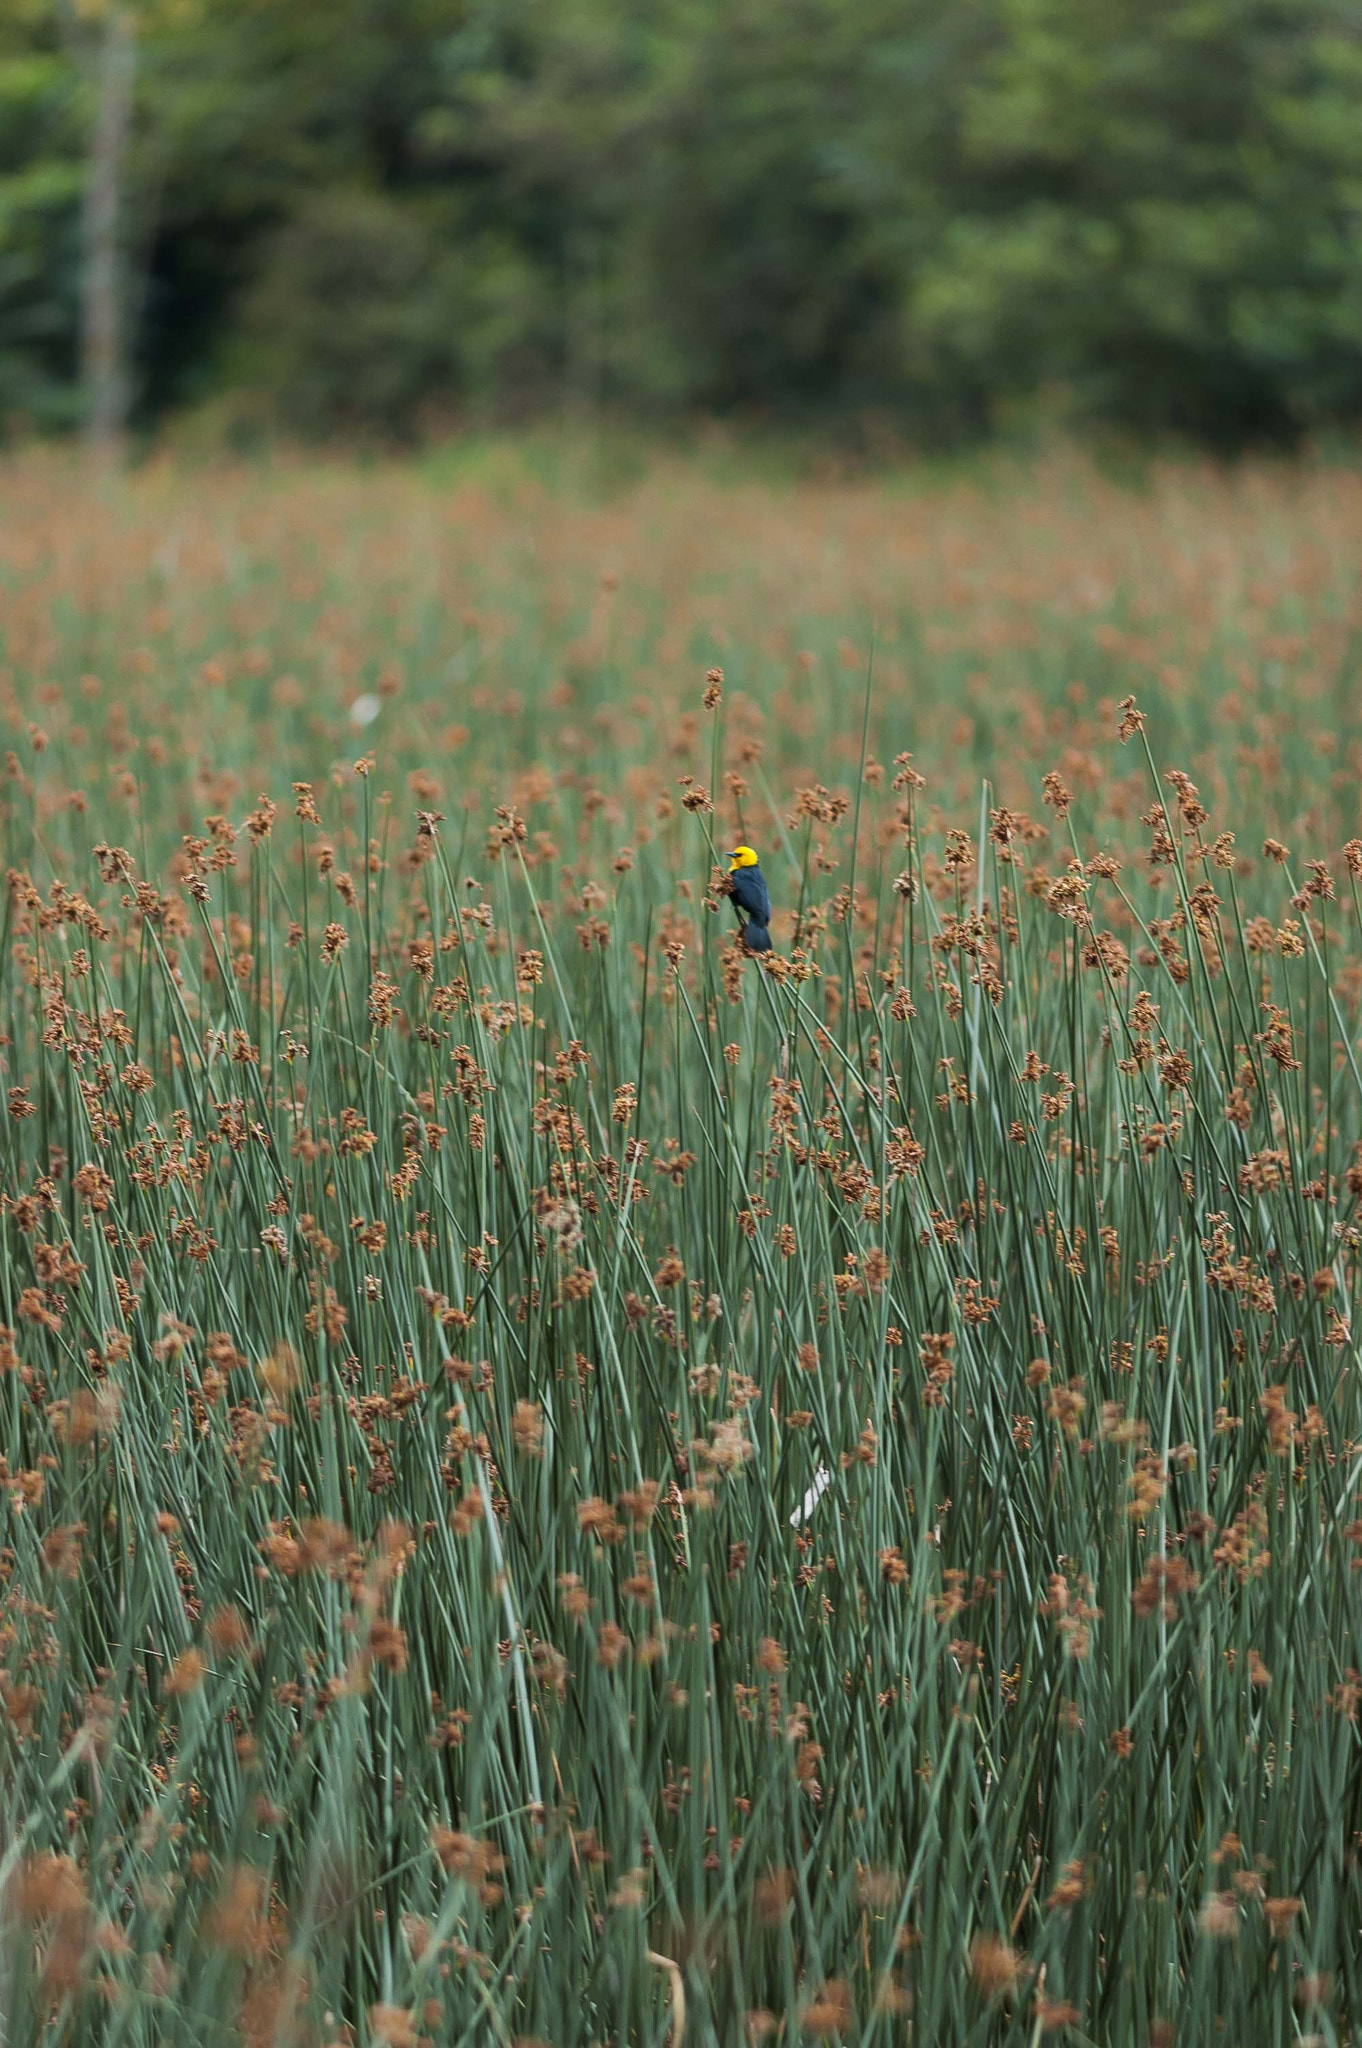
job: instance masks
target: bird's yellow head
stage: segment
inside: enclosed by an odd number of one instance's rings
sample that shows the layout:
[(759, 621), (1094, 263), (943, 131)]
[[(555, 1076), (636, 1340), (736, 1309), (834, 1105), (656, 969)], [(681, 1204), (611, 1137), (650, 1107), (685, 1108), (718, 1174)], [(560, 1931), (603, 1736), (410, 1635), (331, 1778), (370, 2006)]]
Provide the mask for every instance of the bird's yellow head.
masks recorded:
[(729, 856), (731, 874), (741, 868), (758, 865), (758, 855), (750, 846), (740, 845), (731, 850)]

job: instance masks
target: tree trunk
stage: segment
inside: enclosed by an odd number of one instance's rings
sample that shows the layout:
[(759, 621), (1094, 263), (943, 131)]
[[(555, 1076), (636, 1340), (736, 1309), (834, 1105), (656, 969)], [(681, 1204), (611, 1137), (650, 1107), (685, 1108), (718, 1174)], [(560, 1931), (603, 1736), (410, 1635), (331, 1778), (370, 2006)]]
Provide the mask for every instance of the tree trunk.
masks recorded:
[(96, 67), (97, 104), (88, 167), (83, 216), (82, 365), (87, 405), (87, 440), (92, 453), (104, 460), (116, 451), (126, 420), (129, 398), (123, 315), (120, 216), (132, 115), (136, 41), (131, 15), (120, 0), (109, 0)]

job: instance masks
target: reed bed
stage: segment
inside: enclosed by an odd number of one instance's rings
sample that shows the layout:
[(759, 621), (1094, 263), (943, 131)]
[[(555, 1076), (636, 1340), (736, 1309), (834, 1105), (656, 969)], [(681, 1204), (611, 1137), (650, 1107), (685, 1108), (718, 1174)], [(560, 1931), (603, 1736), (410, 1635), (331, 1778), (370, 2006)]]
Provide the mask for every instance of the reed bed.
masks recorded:
[[(676, 462), (605, 498), (538, 483), (510, 460), (443, 482), (414, 472), (147, 473), (93, 499), (47, 458), (13, 465), (0, 530), (0, 695), (12, 746), (0, 807), (8, 877), (0, 939), (0, 1521), (0, 2026), (16, 2044), (354, 2044), (1096, 2043), (1136, 2048), (1357, 2038), (1362, 1399), (1356, 1345), (1362, 1181), (1356, 562), (1362, 483), (1349, 471), (1155, 471), (1137, 494), (1061, 458), (972, 481), (765, 487)], [(738, 952), (718, 855), (738, 836), (759, 846), (777, 907), (768, 966)]]

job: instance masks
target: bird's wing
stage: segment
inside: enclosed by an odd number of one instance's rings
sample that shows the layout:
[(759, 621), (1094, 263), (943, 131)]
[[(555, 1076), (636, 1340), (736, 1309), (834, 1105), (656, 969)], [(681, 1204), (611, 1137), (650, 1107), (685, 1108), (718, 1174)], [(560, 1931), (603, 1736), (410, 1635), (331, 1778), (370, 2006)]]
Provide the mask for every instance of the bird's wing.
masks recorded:
[(760, 877), (754, 869), (737, 871), (731, 878), (732, 898), (746, 914), (763, 922), (769, 920), (769, 895)]

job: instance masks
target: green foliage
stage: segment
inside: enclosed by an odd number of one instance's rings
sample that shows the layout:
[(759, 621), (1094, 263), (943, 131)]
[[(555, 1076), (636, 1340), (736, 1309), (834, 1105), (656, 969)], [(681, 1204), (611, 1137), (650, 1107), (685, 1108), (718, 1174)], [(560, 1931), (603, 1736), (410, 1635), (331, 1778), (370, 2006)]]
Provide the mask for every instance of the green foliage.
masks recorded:
[[(919, 436), (954, 437), (1054, 391), (1072, 414), (1232, 441), (1302, 433), (1362, 408), (1362, 55), (1339, 0), (962, 0), (947, 10), (923, 0), (563, 1), (397, 0), (380, 11), (355, 0), (202, 0), (140, 14), (138, 124), (127, 234), (143, 416), (244, 383), (294, 430), (403, 432), (434, 411), (541, 406), (561, 399), (650, 413), (706, 409), (795, 418), (881, 407)], [(7, 410), (44, 418), (71, 406), (80, 143), (80, 54), (31, 3), (0, 29), (0, 88), (8, 115), (0, 193), (0, 365)]]
[(303, 433), (345, 424), (358, 412), (379, 427), (396, 428), (410, 418), (426, 392), (447, 382), (453, 364), (451, 327), (441, 316), (441, 280), (430, 275), (438, 258), (413, 211), (392, 205), (377, 195), (337, 188), (306, 199), (274, 239), (246, 307), (244, 330), (256, 343), (255, 375), (269, 386)]
[(73, 387), (75, 296), (78, 257), (76, 220), (82, 180), (75, 147), (79, 140), (75, 80), (58, 55), (37, 45), (6, 54), (0, 30), (0, 433), (7, 421), (19, 417), (49, 426), (71, 418), (76, 403)]
[(990, 387), (1026, 392), (1046, 377), (1069, 379), (1092, 407), (1146, 427), (1173, 424), (1227, 439), (1300, 428), (1358, 400), (1358, 359), (1344, 336), (1355, 329), (1362, 283), (1362, 59), (1356, 45), (1328, 32), (1332, 11), (1262, 0), (1223, 8), (1195, 0), (1106, 0), (1077, 8), (1065, 0), (1005, 0), (1002, 42), (963, 99), (963, 150), (983, 181), (983, 201), (952, 220), (914, 288), (918, 329), (939, 360), (963, 362)]

